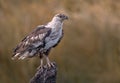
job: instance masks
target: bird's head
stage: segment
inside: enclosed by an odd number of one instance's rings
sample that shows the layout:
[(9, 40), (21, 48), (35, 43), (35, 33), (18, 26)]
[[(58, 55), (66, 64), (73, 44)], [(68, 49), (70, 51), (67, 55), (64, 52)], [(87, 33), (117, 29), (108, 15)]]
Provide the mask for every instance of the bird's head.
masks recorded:
[(59, 21), (63, 22), (64, 20), (68, 20), (68, 16), (64, 14), (56, 14), (53, 18), (53, 20)]

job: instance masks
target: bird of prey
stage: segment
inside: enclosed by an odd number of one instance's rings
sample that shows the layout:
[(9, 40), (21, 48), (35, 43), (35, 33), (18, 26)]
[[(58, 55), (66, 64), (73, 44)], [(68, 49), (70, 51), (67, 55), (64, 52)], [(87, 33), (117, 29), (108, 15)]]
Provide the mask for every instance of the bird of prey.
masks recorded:
[(36, 28), (29, 34), (24, 38), (23, 39), (16, 47), (13, 52), (12, 60), (13, 59), (21, 59), (30, 58), (36, 56), (37, 54), (40, 58), (41, 68), (43, 65), (43, 57), (45, 57), (48, 65), (50, 68), (52, 65), (52, 64), (49, 59), (48, 56), (51, 49), (58, 45), (58, 44), (61, 40), (63, 36), (63, 21), (68, 19), (68, 16), (64, 14), (56, 14), (50, 22), (49, 22), (45, 25), (40, 25)]

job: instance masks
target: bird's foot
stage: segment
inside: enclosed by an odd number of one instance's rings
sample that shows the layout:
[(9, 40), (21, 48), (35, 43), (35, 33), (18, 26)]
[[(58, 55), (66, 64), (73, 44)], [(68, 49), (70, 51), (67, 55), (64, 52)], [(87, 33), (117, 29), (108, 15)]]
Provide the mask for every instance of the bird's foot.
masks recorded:
[(41, 70), (42, 71), (43, 70), (43, 66), (40, 65), (37, 69), (37, 70)]
[(51, 62), (47, 63), (47, 64), (49, 68), (54, 67), (54, 64)]
[(48, 57), (46, 57), (47, 65), (49, 68), (54, 67), (54, 64), (50, 61)]

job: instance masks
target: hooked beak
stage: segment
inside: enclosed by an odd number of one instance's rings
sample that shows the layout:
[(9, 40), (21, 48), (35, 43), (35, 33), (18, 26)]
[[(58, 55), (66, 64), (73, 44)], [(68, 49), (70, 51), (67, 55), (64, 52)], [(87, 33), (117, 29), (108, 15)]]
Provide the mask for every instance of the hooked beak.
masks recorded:
[(67, 21), (69, 19), (67, 15), (65, 18)]

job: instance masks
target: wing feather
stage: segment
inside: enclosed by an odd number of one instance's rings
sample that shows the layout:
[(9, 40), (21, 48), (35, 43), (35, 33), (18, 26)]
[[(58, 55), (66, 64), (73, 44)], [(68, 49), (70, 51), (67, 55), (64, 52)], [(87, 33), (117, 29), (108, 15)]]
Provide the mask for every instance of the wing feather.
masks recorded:
[[(50, 28), (46, 28), (46, 27), (42, 25), (42, 26), (37, 27), (36, 29), (27, 36), (18, 44), (14, 50), (14, 53), (13, 57), (16, 56), (14, 57), (22, 56), (22, 58), (25, 58), (21, 55), (24, 54), (26, 52), (28, 52), (33, 55), (38, 51), (36, 51), (38, 48), (41, 49), (39, 48), (44, 46), (45, 38), (50, 35), (51, 31), (51, 29)], [(35, 53), (30, 53), (33, 52)]]

